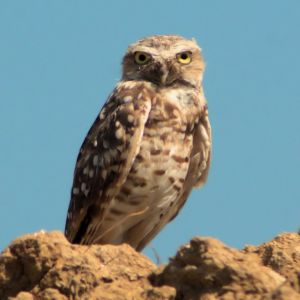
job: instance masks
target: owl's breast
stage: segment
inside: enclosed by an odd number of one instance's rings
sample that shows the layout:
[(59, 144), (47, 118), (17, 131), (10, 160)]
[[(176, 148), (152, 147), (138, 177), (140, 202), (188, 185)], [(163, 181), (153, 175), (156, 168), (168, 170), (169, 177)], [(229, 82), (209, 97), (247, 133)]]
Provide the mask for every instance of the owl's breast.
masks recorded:
[(187, 126), (190, 126), (197, 122), (202, 110), (205, 105), (205, 99), (200, 91), (193, 89), (173, 88), (175, 89), (163, 89), (158, 93), (156, 97), (152, 99), (152, 104), (151, 109), (148, 120), (146, 124), (146, 128), (153, 128), (154, 130), (166, 128), (172, 128), (177, 131), (185, 131)]
[(155, 211), (158, 207), (163, 210), (173, 205), (174, 201), (179, 198), (182, 192), (184, 182), (188, 172), (190, 156), (193, 142), (192, 135), (188, 132), (186, 123), (179, 117), (175, 117), (172, 119), (155, 119), (148, 122), (145, 127), (139, 152), (135, 159), (125, 186), (131, 186), (130, 190), (135, 191), (131, 196), (145, 205), (150, 205)]
[(143, 214), (130, 218), (122, 223), (122, 230), (126, 231), (145, 219), (150, 220), (145, 231), (151, 231), (156, 224), (165, 224), (177, 213), (178, 207), (178, 203), (183, 193), (188, 192), (184, 190), (185, 182), (189, 169), (191, 152), (193, 145), (193, 126), (199, 114), (197, 111), (199, 106), (193, 97), (184, 100), (179, 97), (175, 97), (176, 93), (170, 94), (162, 93), (158, 93), (152, 100), (151, 110), (144, 128), (143, 133), (138, 152), (134, 159), (132, 166), (126, 179), (119, 192), (110, 204), (108, 218), (112, 218), (112, 222), (118, 218), (121, 214), (130, 215), (143, 211)]
[(179, 198), (183, 190), (183, 186), (187, 175), (193, 143), (193, 130), (195, 121), (199, 115), (200, 108), (196, 98), (198, 96), (193, 91), (178, 89), (180, 90), (160, 91), (152, 101), (152, 107), (147, 121), (144, 130), (139, 152), (136, 157), (126, 183), (126, 185), (131, 185), (134, 189), (136, 196), (141, 195), (148, 199), (149, 203), (155, 207), (167, 207), (173, 204), (174, 201)]

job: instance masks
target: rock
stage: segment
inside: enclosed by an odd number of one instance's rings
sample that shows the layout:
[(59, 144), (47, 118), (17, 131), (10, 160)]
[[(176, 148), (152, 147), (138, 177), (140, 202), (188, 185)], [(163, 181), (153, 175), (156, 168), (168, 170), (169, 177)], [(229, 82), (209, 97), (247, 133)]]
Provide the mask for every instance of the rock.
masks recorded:
[(300, 292), (300, 235), (295, 233), (287, 233), (278, 236), (273, 240), (269, 242), (263, 244), (257, 247), (251, 246), (244, 249), (244, 253), (253, 253), (258, 255), (262, 264), (272, 269), (286, 278), (296, 291)]
[[(162, 295), (167, 292), (175, 295), (175, 290), (171, 288), (153, 288), (147, 279), (148, 275), (156, 269), (155, 265), (143, 255), (138, 253), (126, 244), (119, 246), (108, 245), (100, 246), (87, 246), (73, 245), (68, 242), (62, 233), (57, 232), (49, 233), (40, 232), (36, 234), (24, 236), (14, 241), (2, 254), (0, 260), (0, 299), (30, 299), (30, 293), (40, 299), (56, 299), (60, 300), (73, 299), (141, 299), (142, 295), (146, 295), (150, 288), (149, 295), (154, 294)], [(154, 299), (159, 299), (158, 297), (150, 296)], [(26, 293), (20, 291), (28, 291)]]
[(282, 234), (273, 240), (258, 247), (248, 246), (242, 251), (231, 248), (212, 238), (195, 238), (188, 244), (180, 248), (176, 256), (165, 266), (158, 267), (146, 257), (125, 244), (119, 246), (107, 245), (101, 245), (83, 246), (70, 244), (61, 232), (40, 232), (16, 239), (0, 256), (0, 299), (23, 300), (43, 299), (47, 300), (88, 299), (112, 299), (199, 299), (203, 300), (218, 299), (286, 299), (291, 300), (300, 298), (299, 290), (300, 274), (300, 236), (295, 233)]
[[(211, 238), (194, 238), (189, 244), (182, 247), (168, 265), (162, 269), (158, 270), (151, 276), (152, 282), (155, 286), (167, 285), (175, 287), (177, 292), (177, 299), (253, 299), (300, 299), (300, 294), (298, 294), (300, 269), (299, 264), (299, 256), (300, 236), (297, 234), (286, 234), (278, 237), (272, 241), (259, 247), (248, 247), (243, 251), (239, 251), (228, 247), (219, 241)], [(288, 266), (285, 265), (289, 262)]]

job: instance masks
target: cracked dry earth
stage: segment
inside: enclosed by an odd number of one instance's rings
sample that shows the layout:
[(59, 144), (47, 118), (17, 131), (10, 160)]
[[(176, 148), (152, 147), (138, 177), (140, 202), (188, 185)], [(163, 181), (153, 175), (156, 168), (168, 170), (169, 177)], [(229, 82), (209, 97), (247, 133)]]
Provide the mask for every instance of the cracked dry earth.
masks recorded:
[(207, 300), (222, 299), (226, 300), (235, 299), (285, 299), (289, 300), (300, 299), (300, 236), (296, 233), (283, 233), (272, 240), (259, 246), (248, 246), (242, 250), (238, 250), (228, 247), (218, 240), (211, 238), (196, 237), (179, 249), (175, 257), (171, 258), (167, 265), (158, 267), (146, 257), (125, 244), (120, 246), (104, 245), (83, 246), (70, 244), (61, 232), (38, 233), (21, 237), (12, 242), (8, 248), (3, 251), (0, 257), (0, 299), (23, 300), (44, 299), (48, 300), (85, 299), (112, 299), (194, 299)]

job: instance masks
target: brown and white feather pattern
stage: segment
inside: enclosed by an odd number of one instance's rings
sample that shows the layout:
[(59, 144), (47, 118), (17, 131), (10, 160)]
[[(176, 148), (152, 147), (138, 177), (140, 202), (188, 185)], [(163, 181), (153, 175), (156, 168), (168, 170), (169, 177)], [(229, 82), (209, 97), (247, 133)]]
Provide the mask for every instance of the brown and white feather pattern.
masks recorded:
[(84, 244), (103, 243), (119, 244), (124, 242), (141, 251), (149, 241), (171, 220), (175, 217), (185, 202), (193, 187), (203, 185), (207, 178), (211, 152), (211, 133), (206, 102), (201, 85), (195, 86), (176, 84), (170, 86), (161, 86), (145, 80), (123, 80), (118, 85), (106, 103), (90, 130), (81, 148), (75, 169), (71, 200), (66, 225), (66, 235), (70, 242)]
[(133, 162), (139, 150), (146, 120), (147, 120), (151, 105), (150, 97), (142, 84), (135, 86), (134, 90), (137, 97), (132, 97), (129, 93), (128, 84), (124, 83), (119, 85), (112, 94), (100, 113), (89, 132), (82, 146), (77, 160), (72, 191), (72, 195), (66, 228), (66, 234), (69, 239), (75, 242), (82, 243), (87, 243), (92, 242), (97, 229), (101, 227), (107, 213), (107, 208), (115, 196), (126, 179)]

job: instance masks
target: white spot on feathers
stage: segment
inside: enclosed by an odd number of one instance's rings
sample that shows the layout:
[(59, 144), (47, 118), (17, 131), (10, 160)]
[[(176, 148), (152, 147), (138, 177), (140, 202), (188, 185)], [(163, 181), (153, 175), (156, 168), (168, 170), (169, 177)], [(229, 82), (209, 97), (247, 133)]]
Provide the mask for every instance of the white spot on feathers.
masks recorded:
[(127, 116), (127, 119), (129, 123), (133, 123), (134, 119), (134, 116), (130, 114)]
[(132, 101), (132, 96), (125, 96), (123, 100), (124, 103), (128, 103)]
[(123, 136), (123, 130), (124, 129), (120, 128), (118, 129), (117, 129), (115, 133), (115, 137), (118, 139), (121, 139)]
[(94, 170), (90, 170), (89, 172), (89, 176), (91, 179), (94, 175)]
[(78, 195), (79, 193), (79, 188), (75, 187), (74, 187), (72, 191), (72, 192), (74, 195)]
[(84, 182), (82, 182), (81, 187), (81, 191), (84, 192), (85, 192), (86, 188), (86, 183)]
[(98, 155), (95, 155), (93, 158), (93, 165), (96, 166), (97, 166), (99, 158)]

